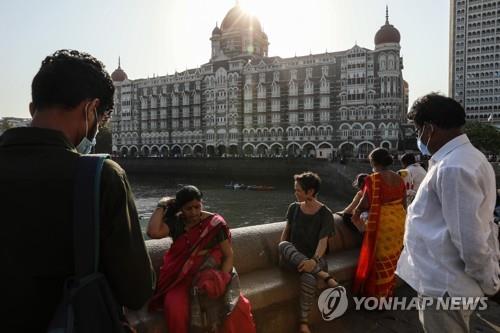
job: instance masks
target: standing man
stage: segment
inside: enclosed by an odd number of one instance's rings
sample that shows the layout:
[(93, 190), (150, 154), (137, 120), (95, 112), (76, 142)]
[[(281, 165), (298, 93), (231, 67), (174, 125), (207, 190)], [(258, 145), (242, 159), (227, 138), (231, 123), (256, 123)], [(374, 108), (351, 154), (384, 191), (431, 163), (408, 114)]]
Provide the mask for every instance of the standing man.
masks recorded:
[(420, 164), (416, 162), (415, 157), (412, 153), (407, 153), (402, 155), (400, 160), (402, 165), (403, 169), (398, 171), (398, 172), (405, 182), (407, 199), (407, 203), (408, 205), (412, 202), (421, 183), (426, 175), (426, 171)]
[[(408, 118), (413, 121), (417, 130), (419, 148), (424, 155), (430, 155), (428, 174), (421, 184), (413, 203), (408, 209), (404, 242), (404, 249), (400, 257), (396, 273), (416, 291), (420, 297), (478, 297), (495, 295), (500, 290), (500, 280), (498, 228), (493, 222), (493, 211), (495, 204), (495, 173), (484, 155), (471, 144), (468, 137), (460, 131), (465, 122), (465, 112), (461, 105), (453, 99), (432, 93), (423, 97), (415, 102)], [(419, 318), (426, 332), (468, 332), (471, 310), (445, 310), (434, 307), (419, 310)]]
[[(89, 153), (100, 125), (106, 122), (113, 107), (114, 86), (102, 63), (88, 54), (76, 51), (61, 50), (45, 58), (32, 83), (32, 101), (29, 107), (32, 118), (31, 127), (9, 129), (0, 138), (0, 207), (2, 226), (0, 237), (0, 261), (2, 265), (0, 283), (2, 330), (6, 332), (46, 332), (50, 321), (61, 298), (65, 280), (74, 274), (73, 231), (73, 216), (75, 173), (80, 154)], [(147, 253), (141, 231), (131, 189), (124, 170), (112, 160), (106, 160), (102, 169), (100, 189), (100, 248), (99, 269), (105, 276), (118, 304), (133, 309), (139, 309), (151, 295), (154, 287), (154, 275), (150, 259)]]

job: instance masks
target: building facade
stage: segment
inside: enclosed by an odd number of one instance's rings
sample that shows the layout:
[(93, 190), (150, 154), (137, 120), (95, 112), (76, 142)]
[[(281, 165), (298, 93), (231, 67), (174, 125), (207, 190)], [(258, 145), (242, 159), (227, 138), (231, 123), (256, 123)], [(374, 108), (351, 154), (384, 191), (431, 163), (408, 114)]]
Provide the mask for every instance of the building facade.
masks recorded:
[(449, 95), (460, 102), (465, 109), (468, 119), (491, 122), (500, 127), (500, 1), (486, 0), (450, 0), (450, 62)]
[(120, 66), (112, 75), (116, 88), (115, 107), (112, 120), (113, 149), (117, 154), (131, 156), (296, 156), (326, 158), (339, 155), (365, 157), (373, 148), (381, 146), (393, 151), (398, 148), (401, 124), (406, 122), (408, 87), (402, 76), (403, 62), (400, 52), (400, 33), (390, 24), (386, 11), (386, 22), (375, 35), (375, 49), (371, 50), (357, 45), (348, 50), (288, 58), (268, 56), (269, 41), (258, 20), (236, 5), (227, 13), (220, 27), (214, 27), (211, 38), (212, 48), (209, 62), (199, 67), (175, 74), (145, 79), (130, 80)]

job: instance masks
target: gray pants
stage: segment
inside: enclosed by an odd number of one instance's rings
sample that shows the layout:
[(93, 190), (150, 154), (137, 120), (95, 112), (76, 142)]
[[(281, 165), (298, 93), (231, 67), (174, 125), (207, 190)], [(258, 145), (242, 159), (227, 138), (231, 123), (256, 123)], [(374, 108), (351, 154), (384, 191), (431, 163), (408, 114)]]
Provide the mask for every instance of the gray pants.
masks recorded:
[[(426, 333), (444, 332), (463, 333), (469, 333), (469, 325), (470, 317), (473, 311), (471, 310), (447, 310), (437, 309), (431, 306), (419, 311), (419, 319)], [(422, 298), (427, 296), (419, 294), (418, 295), (419, 304), (422, 304)], [(449, 297), (447, 292), (443, 298)]]
[(308, 259), (305, 255), (298, 251), (292, 243), (284, 241), (279, 244), (279, 251), (282, 262), (280, 263), (287, 268), (300, 274), (300, 292), (299, 298), (300, 302), (300, 323), (308, 323), (308, 318), (315, 295), (317, 284), (317, 278), (316, 274), (321, 271), (328, 271), (327, 267), (327, 263), (324, 258), (320, 258), (319, 262), (310, 273), (302, 272), (304, 273), (299, 273), (297, 270), (298, 265), (304, 260)]

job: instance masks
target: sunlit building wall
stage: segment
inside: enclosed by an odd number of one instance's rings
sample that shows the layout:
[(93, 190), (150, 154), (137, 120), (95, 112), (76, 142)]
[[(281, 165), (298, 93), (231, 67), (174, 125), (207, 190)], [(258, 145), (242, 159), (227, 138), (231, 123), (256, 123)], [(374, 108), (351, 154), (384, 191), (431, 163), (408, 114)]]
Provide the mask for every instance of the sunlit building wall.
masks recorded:
[(400, 55), (400, 33), (389, 21), (387, 13), (385, 24), (374, 34), (375, 50), (356, 45), (347, 50), (287, 58), (268, 55), (269, 41), (258, 19), (246, 13), (237, 4), (226, 15), (221, 25), (214, 28), (210, 39), (212, 46), (209, 62), (199, 67), (170, 75), (130, 81), (120, 65), (112, 75), (116, 87), (115, 110), (112, 120), (113, 150), (121, 156), (311, 156), (328, 159), (333, 156), (354, 156), (365, 157), (374, 147), (385, 147), (392, 151), (398, 148), (401, 124), (406, 122), (408, 84), (402, 78), (403, 61)]

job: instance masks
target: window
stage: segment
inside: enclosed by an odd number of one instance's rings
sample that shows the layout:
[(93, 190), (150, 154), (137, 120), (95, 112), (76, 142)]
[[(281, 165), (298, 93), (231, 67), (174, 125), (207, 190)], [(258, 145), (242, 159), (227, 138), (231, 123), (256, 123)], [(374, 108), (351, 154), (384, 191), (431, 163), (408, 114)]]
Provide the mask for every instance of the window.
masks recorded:
[(320, 121), (323, 122), (328, 122), (330, 119), (330, 112), (326, 111), (322, 111), (320, 114)]
[(251, 126), (252, 122), (252, 116), (245, 116), (244, 119), (244, 125), (248, 127)]
[(322, 69), (322, 76), (328, 76), (328, 71), (329, 73), (328, 69), (329, 70), (328, 66), (323, 66)]
[(244, 108), (244, 113), (251, 113), (252, 111), (252, 101), (245, 101)]
[(279, 112), (280, 110), (280, 100), (278, 99), (273, 99), (272, 102), (272, 111), (275, 112)]
[(304, 121), (307, 122), (313, 122), (314, 119), (313, 114), (312, 112), (306, 112), (304, 115)]
[(297, 70), (291, 70), (290, 73), (291, 80), (297, 80)]
[(298, 98), (289, 98), (289, 110), (297, 110), (298, 108)]
[(313, 109), (314, 105), (314, 98), (311, 96), (309, 96), (304, 98), (304, 109)]
[(278, 82), (280, 79), (280, 72), (277, 71), (273, 73), (273, 81)]
[(289, 123), (297, 123), (298, 121), (298, 114), (296, 113), (289, 113)]
[(257, 106), (257, 112), (266, 112), (266, 100), (259, 100)]
[(330, 96), (321, 96), (320, 103), (320, 108), (329, 108), (330, 104)]
[(296, 83), (294, 82), (292, 82), (289, 86), (289, 95), (292, 96), (297, 96), (298, 94), (298, 87)]
[(263, 115), (258, 115), (257, 122), (260, 125), (264, 125), (266, 122), (266, 116), (265, 114)]
[(314, 69), (310, 68), (307, 68), (306, 71), (306, 79), (312, 78), (312, 70)]
[(273, 114), (272, 117), (272, 123), (275, 124), (279, 123), (280, 121), (280, 114)]

